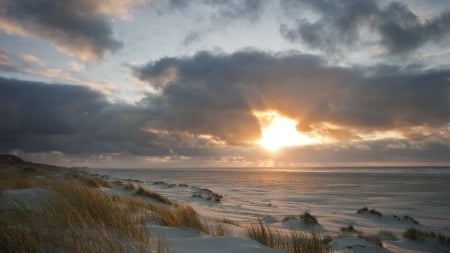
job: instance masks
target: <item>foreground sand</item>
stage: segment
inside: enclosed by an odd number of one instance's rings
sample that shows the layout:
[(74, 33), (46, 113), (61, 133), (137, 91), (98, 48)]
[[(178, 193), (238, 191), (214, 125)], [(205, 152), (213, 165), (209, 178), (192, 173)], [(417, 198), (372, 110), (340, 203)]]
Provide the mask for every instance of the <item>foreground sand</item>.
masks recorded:
[[(393, 221), (391, 218), (379, 218), (374, 210), (362, 210), (360, 216), (365, 219), (376, 219), (384, 223), (383, 228), (373, 228), (368, 232), (350, 228), (337, 228), (328, 226), (326, 217), (321, 217), (318, 224), (309, 224), (300, 215), (281, 219), (263, 219), (259, 226), (257, 220), (242, 222), (235, 221), (223, 215), (213, 214), (203, 210), (199, 214), (193, 209), (182, 202), (167, 198), (156, 192), (168, 186), (161, 182), (150, 191), (146, 185), (136, 179), (122, 180), (106, 180), (98, 175), (93, 175), (81, 170), (29, 163), (12, 156), (0, 156), (0, 227), (0, 252), (169, 252), (180, 253), (270, 252), (288, 252), (282, 249), (287, 249), (293, 252), (450, 252), (450, 248), (446, 242), (430, 236), (420, 236), (419, 240), (409, 240), (402, 237), (402, 233), (387, 230)], [(211, 192), (205, 190), (198, 193), (198, 197), (207, 201), (219, 202), (220, 198)], [(316, 248), (307, 250), (293, 247), (296, 243), (302, 244), (310, 243), (313, 236), (318, 238)], [(303, 241), (290, 243), (293, 235), (300, 236)], [(249, 238), (250, 228), (257, 232), (253, 239)], [(414, 225), (414, 218), (406, 221)], [(319, 234), (311, 235), (312, 230)], [(266, 247), (263, 243), (275, 248)], [(335, 229), (334, 233), (328, 232)]]

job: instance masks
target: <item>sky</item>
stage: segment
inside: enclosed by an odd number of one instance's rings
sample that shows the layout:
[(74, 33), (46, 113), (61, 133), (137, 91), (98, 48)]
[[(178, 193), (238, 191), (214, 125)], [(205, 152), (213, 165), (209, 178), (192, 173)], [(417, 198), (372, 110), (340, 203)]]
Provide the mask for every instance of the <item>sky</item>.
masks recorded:
[(203, 167), (253, 167), (348, 166), (450, 166), (450, 0), (192, 0), (0, 0), (0, 153), (16, 154), (33, 161), (63, 165), (118, 168)]

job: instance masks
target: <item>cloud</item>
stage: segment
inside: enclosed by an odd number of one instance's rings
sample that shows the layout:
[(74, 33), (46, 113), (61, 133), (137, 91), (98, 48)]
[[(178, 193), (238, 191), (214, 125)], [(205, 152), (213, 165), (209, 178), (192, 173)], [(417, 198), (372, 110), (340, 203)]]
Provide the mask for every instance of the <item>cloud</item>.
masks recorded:
[(1, 49), (0, 50), (0, 71), (7, 72), (14, 72), (19, 71), (15, 65), (10, 62), (7, 52)]
[[(257, 51), (243, 51), (227, 55), (201, 52), (191, 57), (178, 58), (174, 57), (167, 57), (134, 69), (135, 76), (162, 90), (157, 100), (153, 100), (154, 106), (170, 123), (167, 127), (200, 130), (203, 126), (213, 124), (215, 129), (220, 125), (224, 129), (234, 129), (226, 126), (226, 120), (218, 120), (217, 117), (228, 117), (231, 126), (246, 125), (242, 132), (248, 132), (252, 139), (259, 135), (252, 111), (276, 110), (289, 117), (297, 119), (299, 123), (298, 128), (305, 132), (324, 131), (321, 133), (337, 134), (337, 138), (358, 136), (344, 129), (352, 129), (357, 132), (384, 131), (408, 127), (426, 125), (432, 127), (445, 125), (450, 122), (449, 81), (450, 70), (437, 70), (403, 69), (392, 66), (388, 68), (383, 66), (372, 68), (355, 67), (349, 68), (332, 66), (319, 57), (292, 52), (284, 54), (273, 54)], [(233, 136), (240, 137), (244, 134), (237, 133)]]
[(18, 149), (28, 153), (45, 153), (56, 151), (71, 155), (114, 154), (167, 158), (194, 157), (212, 160), (219, 157), (240, 157), (250, 164), (265, 160), (268, 155), (255, 147), (255, 143), (260, 137), (260, 126), (254, 111), (275, 110), (280, 114), (298, 121), (297, 129), (308, 134), (318, 134), (334, 141), (315, 145), (288, 149), (273, 158), (288, 162), (339, 161), (345, 162), (384, 161), (415, 161), (421, 157), (425, 161), (448, 161), (447, 155), (442, 155), (450, 148), (450, 69), (430, 70), (419, 68), (400, 68), (395, 66), (349, 67), (333, 66), (318, 56), (289, 52), (275, 54), (258, 51), (241, 51), (232, 54), (201, 52), (189, 57), (167, 57), (133, 68), (133, 74), (141, 80), (156, 88), (156, 93), (145, 93), (144, 98), (136, 104), (111, 103), (103, 94), (83, 86), (41, 83), (0, 78), (0, 117), (9, 119), (0, 125), (0, 152), (7, 152)]
[[(376, 0), (360, 1), (331, 1), (321, 0), (317, 1), (303, 0), (299, 2), (285, 1), (281, 2), (283, 10), (307, 8), (320, 16), (317, 20), (299, 19), (293, 26), (285, 23), (280, 25), (280, 31), (284, 38), (293, 42), (301, 41), (311, 47), (331, 52), (343, 48), (351, 48), (373, 44), (378, 44), (391, 54), (403, 54), (414, 50), (430, 42), (439, 42), (447, 38), (450, 31), (450, 10), (445, 10), (435, 17), (430, 17), (423, 21), (404, 3), (394, 2), (384, 7), (380, 7)], [(368, 37), (363, 34), (373, 34), (374, 33), (379, 37), (378, 41), (373, 41), (374, 36)], [(291, 10), (288, 15), (293, 15)]]
[(209, 17), (220, 23), (224, 23), (232, 21), (241, 20), (255, 21), (259, 19), (264, 9), (265, 5), (265, 1), (257, 0), (231, 0), (227, 1), (215, 0), (190, 1), (174, 0), (170, 0), (168, 1), (157, 1), (163, 9), (162, 12), (170, 10), (179, 10), (183, 11), (194, 6), (197, 8), (200, 5), (205, 5), (212, 8), (212, 15)]
[(223, 21), (227, 21), (239, 19), (246, 19), (252, 21), (259, 19), (261, 13), (262, 13), (264, 5), (264, 1), (256, 0), (246, 0), (232, 1), (210, 0), (205, 0), (207, 4), (217, 8), (217, 17), (223, 20)]
[[(105, 96), (98, 92), (84, 86), (55, 84), (50, 84), (12, 79), (0, 78), (0, 117), (6, 119), (0, 126), (0, 152), (7, 152), (18, 149), (28, 153), (57, 151), (70, 154), (126, 153), (136, 155), (164, 156), (174, 154), (174, 149), (179, 148), (182, 152), (195, 153), (201, 156), (206, 148), (212, 146), (221, 146), (222, 142), (215, 136), (195, 134), (191, 131), (173, 131), (157, 128), (159, 121), (164, 121), (145, 104), (133, 105), (109, 102)], [(189, 151), (193, 149), (197, 151)]]
[(32, 64), (40, 66), (44, 66), (45, 64), (43, 60), (32, 54), (20, 54), (19, 57), (23, 63), (24, 62), (26, 64)]
[(123, 15), (124, 10), (131, 8), (137, 4), (142, 4), (143, 1), (118, 1), (66, 0), (62, 1), (48, 0), (29, 1), (25, 0), (5, 0), (0, 3), (0, 11), (3, 17), (0, 21), (0, 28), (9, 34), (26, 36), (31, 35), (50, 41), (54, 44), (62, 51), (86, 61), (98, 60), (102, 58), (108, 53), (114, 52), (121, 48), (123, 44), (115, 38), (110, 24), (108, 20), (110, 16), (118, 16)]

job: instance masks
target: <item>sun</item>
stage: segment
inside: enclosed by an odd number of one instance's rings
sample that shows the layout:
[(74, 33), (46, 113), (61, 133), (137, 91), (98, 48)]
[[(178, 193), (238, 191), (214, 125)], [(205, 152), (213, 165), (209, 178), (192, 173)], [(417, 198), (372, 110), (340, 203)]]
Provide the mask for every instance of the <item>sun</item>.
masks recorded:
[(261, 139), (256, 142), (266, 149), (270, 151), (274, 152), (284, 147), (300, 146), (305, 145), (312, 144), (317, 142), (317, 140), (307, 135), (301, 133), (297, 131), (296, 127), (297, 123), (296, 121), (279, 115), (278, 113), (273, 111), (267, 112), (259, 112), (255, 113), (262, 127), (261, 129), (262, 135)]

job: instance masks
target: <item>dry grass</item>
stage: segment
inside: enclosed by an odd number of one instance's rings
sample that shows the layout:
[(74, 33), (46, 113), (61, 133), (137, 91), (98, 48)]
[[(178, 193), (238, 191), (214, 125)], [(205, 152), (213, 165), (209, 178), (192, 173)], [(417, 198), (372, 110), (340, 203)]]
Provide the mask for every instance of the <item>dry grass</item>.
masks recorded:
[(207, 233), (207, 229), (204, 225), (200, 220), (196, 212), (192, 207), (185, 205), (181, 205), (174, 207), (160, 207), (157, 211), (153, 213), (154, 219), (160, 224), (164, 226), (175, 227), (187, 227), (195, 229), (199, 231)]
[(223, 220), (220, 220), (222, 223), (231, 225), (239, 227), (239, 223), (229, 219), (225, 218), (221, 219)]
[(74, 179), (79, 181), (90, 187), (97, 188), (99, 187), (112, 188), (113, 186), (110, 182), (99, 177), (83, 175), (75, 172), (68, 172), (70, 173), (66, 173), (65, 178), (70, 180)]
[(380, 247), (384, 247), (383, 246), (381, 239), (377, 236), (379, 235), (370, 235), (360, 234), (357, 236), (361, 239), (363, 239), (371, 243)]
[(450, 247), (450, 236), (445, 235), (440, 233), (423, 231), (414, 228), (410, 228), (404, 232), (403, 237), (406, 239), (414, 241), (414, 240), (418, 240), (426, 238), (433, 238), (437, 240), (448, 247)]
[(308, 212), (304, 212), (304, 214), (300, 215), (300, 217), (304, 224), (309, 225), (317, 225), (319, 224), (317, 218)]
[(378, 232), (377, 236), (380, 238), (385, 239), (383, 240), (388, 240), (397, 241), (398, 239), (398, 238), (393, 231), (387, 230), (382, 230)]
[(24, 173), (18, 171), (6, 170), (1, 170), (0, 173), (0, 186), (0, 190), (3, 186), (3, 190), (10, 189), (19, 189), (30, 188), (34, 187), (33, 181)]
[(0, 252), (18, 253), (27, 252), (33, 253), (36, 252), (43, 252), (42, 248), (44, 246), (39, 239), (39, 237), (35, 235), (35, 233), (26, 227), (22, 226), (15, 227), (13, 228), (10, 226), (0, 223)]
[(127, 184), (123, 186), (124, 189), (129, 190), (135, 190), (136, 189), (134, 185), (132, 183), (128, 182)]
[(353, 225), (352, 226), (351, 224), (346, 227), (341, 227), (340, 230), (344, 235), (349, 234), (361, 234), (363, 233), (359, 230), (355, 229)]
[(333, 249), (323, 244), (323, 239), (319, 235), (315, 234), (311, 234), (311, 235), (297, 231), (284, 232), (280, 230), (272, 228), (266, 225), (260, 220), (259, 223), (255, 225), (248, 227), (247, 232), (249, 237), (263, 244), (272, 248), (281, 249), (291, 252), (300, 253), (314, 253), (333, 252)]
[(136, 192), (136, 196), (137, 195), (153, 199), (158, 201), (164, 204), (171, 205), (174, 203), (167, 198), (159, 194), (146, 189), (141, 186), (139, 186)]
[(205, 227), (205, 231), (204, 232), (212, 236), (232, 236), (233, 234), (232, 232), (226, 224), (222, 223), (210, 223), (204, 222), (203, 225)]
[(51, 182), (49, 188), (51, 195), (48, 200), (42, 202), (40, 207), (33, 211), (28, 210), (19, 202), (12, 212), (1, 212), (0, 252), (42, 252), (44, 248), (57, 248), (69, 252), (115, 252), (142, 251), (149, 247), (150, 238), (143, 224), (145, 214), (139, 215), (130, 212), (126, 202), (119, 201), (117, 197), (111, 197), (100, 193), (90, 187), (66, 181), (67, 182)]

